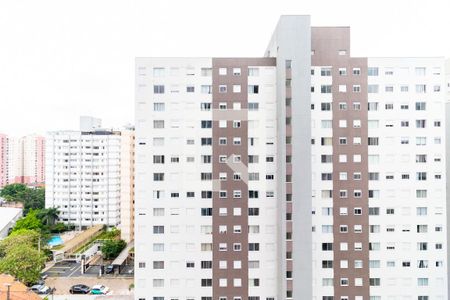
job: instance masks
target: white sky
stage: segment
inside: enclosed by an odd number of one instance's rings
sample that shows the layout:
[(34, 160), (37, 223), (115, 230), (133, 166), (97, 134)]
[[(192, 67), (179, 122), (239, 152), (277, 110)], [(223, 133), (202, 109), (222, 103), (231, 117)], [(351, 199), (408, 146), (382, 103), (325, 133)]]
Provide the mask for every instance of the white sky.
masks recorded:
[(53, 0), (0, 0), (0, 132), (15, 135), (34, 133), (44, 133), (50, 130), (77, 129), (79, 115), (91, 115), (103, 118), (103, 125), (116, 127), (134, 121), (134, 57), (142, 56), (262, 56), (280, 14), (311, 14), (313, 26), (352, 26), (352, 55), (357, 56), (450, 56), (450, 0), (293, 0), (260, 1), (248, 0), (181, 0), (177, 1), (135, 0), (81, 0), (75, 1)]

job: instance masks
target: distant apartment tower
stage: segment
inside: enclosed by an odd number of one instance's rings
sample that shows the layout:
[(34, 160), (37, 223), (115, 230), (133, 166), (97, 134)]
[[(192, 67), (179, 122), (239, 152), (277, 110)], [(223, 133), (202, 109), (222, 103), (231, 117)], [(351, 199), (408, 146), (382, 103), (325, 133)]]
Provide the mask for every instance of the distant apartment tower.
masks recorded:
[(0, 188), (8, 184), (9, 180), (9, 147), (8, 136), (4, 134), (0, 134)]
[(134, 127), (129, 126), (121, 130), (121, 167), (120, 174), (121, 178), (120, 199), (120, 210), (121, 208), (120, 220), (121, 238), (128, 242), (132, 241), (134, 238), (134, 170), (135, 140)]
[(1, 148), (0, 161), (0, 187), (8, 184), (19, 183), (30, 185), (43, 185), (45, 182), (45, 141), (44, 137), (37, 135), (29, 135), (18, 138), (9, 136), (2, 134), (0, 137)]
[[(71, 224), (81, 228), (102, 224), (109, 226), (118, 226), (121, 221), (120, 213), (121, 205), (121, 187), (122, 183), (121, 170), (121, 149), (123, 145), (121, 131), (108, 130), (97, 127), (89, 129), (84, 122), (80, 123), (82, 131), (60, 131), (48, 133), (46, 149), (46, 207), (56, 207), (60, 212), (60, 218), (64, 223)], [(123, 179), (129, 181), (129, 177)]]
[(135, 300), (256, 300), (307, 299), (322, 300), (447, 299), (447, 242), (446, 175), (445, 60), (441, 58), (359, 58), (350, 55), (350, 29), (346, 27), (311, 27), (309, 16), (284, 16), (280, 20), (263, 58), (136, 58), (136, 146), (135, 211), (136, 281)]

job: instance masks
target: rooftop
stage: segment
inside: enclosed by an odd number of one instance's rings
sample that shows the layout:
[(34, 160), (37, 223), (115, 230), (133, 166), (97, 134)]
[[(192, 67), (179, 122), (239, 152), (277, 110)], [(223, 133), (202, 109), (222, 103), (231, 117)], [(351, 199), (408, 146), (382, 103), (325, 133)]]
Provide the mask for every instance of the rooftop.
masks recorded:
[(10, 285), (10, 300), (43, 300), (38, 295), (31, 291), (29, 291), (27, 287), (22, 283), (18, 281), (12, 276), (5, 274), (0, 274), (0, 300), (7, 300), (7, 285)]

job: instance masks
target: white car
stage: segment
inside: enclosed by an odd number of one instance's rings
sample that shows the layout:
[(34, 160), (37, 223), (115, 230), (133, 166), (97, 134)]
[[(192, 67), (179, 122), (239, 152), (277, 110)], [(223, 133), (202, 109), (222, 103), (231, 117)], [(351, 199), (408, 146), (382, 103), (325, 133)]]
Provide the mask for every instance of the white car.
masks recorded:
[(109, 288), (103, 285), (94, 285), (91, 290), (91, 294), (102, 294), (104, 295), (108, 293), (109, 292)]
[(50, 292), (50, 288), (44, 285), (43, 285), (38, 284), (33, 286), (32, 285), (31, 290), (34, 292), (38, 294), (48, 294)]

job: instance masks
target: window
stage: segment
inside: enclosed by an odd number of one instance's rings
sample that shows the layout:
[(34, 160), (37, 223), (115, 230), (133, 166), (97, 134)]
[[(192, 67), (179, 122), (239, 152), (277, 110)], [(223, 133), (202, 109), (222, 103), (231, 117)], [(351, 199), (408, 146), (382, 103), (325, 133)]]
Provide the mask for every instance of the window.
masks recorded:
[(425, 128), (426, 126), (426, 120), (416, 120), (416, 128)]
[(422, 84), (418, 84), (417, 86), (416, 84), (416, 93), (426, 93), (426, 85)]
[(333, 244), (331, 243), (322, 243), (322, 251), (332, 251), (333, 249)]
[(415, 71), (416, 76), (425, 76), (426, 72), (426, 68), (424, 67), (417, 67), (416, 66)]
[(331, 73), (331, 68), (321, 68), (321, 76), (329, 76), (333, 75)]
[(379, 72), (379, 71), (378, 67), (369, 67), (368, 70), (368, 76), (378, 76)]
[(345, 92), (343, 93), (347, 92), (347, 86), (345, 85), (339, 85), (338, 88), (339, 93), (340, 92)]
[(249, 247), (248, 249), (250, 249), (247, 251), (258, 251), (260, 250), (259, 245), (259, 243), (249, 243)]
[(321, 111), (331, 111), (331, 103), (327, 102), (325, 103), (321, 103)]
[(380, 282), (381, 282), (380, 278), (369, 278), (369, 282), (370, 286), (380, 286)]
[(418, 286), (428, 286), (428, 278), (418, 278), (417, 283)]
[(164, 128), (164, 120), (154, 120), (153, 123), (153, 128), (157, 129), (161, 129)]
[(206, 94), (211, 94), (212, 92), (212, 86), (210, 85), (202, 85), (201, 88), (201, 93)]
[(241, 74), (241, 68), (233, 68), (233, 75), (236, 76), (240, 76)]
[(321, 85), (321, 93), (331, 93), (332, 91), (332, 86), (330, 85)]
[(165, 92), (165, 88), (164, 85), (154, 85), (153, 88), (154, 94), (163, 94)]
[(371, 111), (377, 111), (378, 109), (378, 102), (369, 102), (368, 105), (368, 110)]
[(251, 111), (255, 111), (259, 110), (259, 103), (253, 102), (249, 102), (248, 105), (248, 110)]
[(361, 75), (361, 69), (359, 68), (353, 68), (353, 75)]
[(219, 75), (227, 75), (227, 68), (219, 68)]
[(164, 234), (164, 226), (153, 226), (153, 233), (156, 234)]
[(257, 85), (249, 85), (248, 88), (248, 93), (251, 94), (258, 94), (259, 92), (259, 86)]
[(255, 67), (252, 67), (248, 68), (248, 76), (259, 76), (259, 68)]
[(375, 145), (379, 145), (379, 138), (377, 137), (369, 137), (368, 140), (368, 145), (371, 146)]
[(164, 155), (154, 155), (153, 158), (153, 163), (156, 164), (164, 164)]
[(190, 85), (186, 87), (186, 92), (189, 93), (193, 93), (195, 91), (195, 87)]
[(375, 84), (369, 84), (368, 87), (368, 93), (378, 93), (379, 91), (379, 85)]
[(390, 85), (389, 86), (385, 86), (385, 92), (393, 92), (394, 91), (394, 87)]
[(424, 181), (427, 180), (427, 173), (425, 172), (416, 172), (416, 179), (420, 181)]
[(153, 173), (153, 180), (156, 181), (164, 181), (164, 173)]
[(322, 268), (333, 268), (333, 261), (331, 260), (323, 260), (322, 263)]
[(202, 102), (200, 106), (202, 112), (203, 111), (210, 111), (211, 109), (211, 103)]
[(353, 85), (352, 90), (354, 93), (358, 93), (361, 92), (361, 86), (359, 85)]
[(347, 110), (347, 103), (344, 102), (340, 102), (339, 105), (339, 110)]

